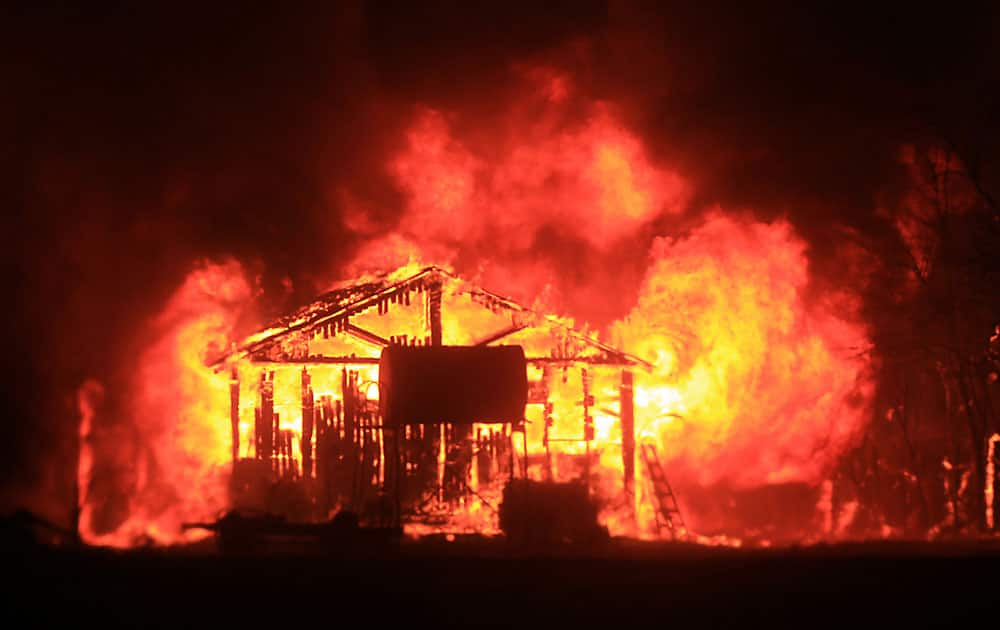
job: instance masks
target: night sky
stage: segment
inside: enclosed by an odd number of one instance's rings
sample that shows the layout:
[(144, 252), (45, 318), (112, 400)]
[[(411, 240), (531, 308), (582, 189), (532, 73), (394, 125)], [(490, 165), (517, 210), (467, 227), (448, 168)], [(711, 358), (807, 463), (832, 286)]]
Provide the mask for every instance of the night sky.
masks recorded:
[[(899, 176), (899, 145), (943, 138), (1000, 161), (997, 127), (1000, 31), (991, 3), (822, 10), (773, 2), (765, 9), (735, 8), (733, 4), (577, 2), (372, 2), (357, 8), (326, 3), (286, 10), (206, 7), (202, 3), (24, 2), (0, 14), (0, 163), (7, 181), (3, 231), (7, 288), (2, 464), (4, 509), (20, 503), (26, 487), (64, 496), (67, 471), (49, 465), (70, 450), (74, 428), (72, 392), (87, 377), (114, 385), (127, 358), (138, 351), (143, 326), (198, 259), (232, 255), (260, 274), (265, 295), (278, 293), (282, 277), (292, 278), (296, 299), (305, 299), (363, 244), (342, 226), (331, 189), (341, 185), (383, 212), (384, 228), (390, 230), (403, 198), (383, 169), (416, 105), (478, 113), (487, 121), (511, 98), (510, 64), (565, 59), (566, 47), (583, 40), (593, 48), (586, 64), (567, 67), (593, 97), (617, 102), (653, 157), (695, 181), (694, 207), (722, 204), (787, 215), (810, 243), (816, 266), (821, 269), (833, 225), (848, 225), (879, 238), (890, 238), (875, 203)], [(264, 302), (266, 313), (287, 306)]]

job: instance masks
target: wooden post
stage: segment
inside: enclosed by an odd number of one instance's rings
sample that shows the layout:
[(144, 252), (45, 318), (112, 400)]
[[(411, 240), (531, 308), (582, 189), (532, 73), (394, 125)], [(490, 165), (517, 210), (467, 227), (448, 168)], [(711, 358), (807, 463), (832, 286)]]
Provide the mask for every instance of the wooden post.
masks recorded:
[(353, 373), (344, 368), (341, 375), (341, 380), (344, 422), (345, 440), (353, 444), (356, 441), (355, 436), (355, 411), (354, 382)]
[(553, 410), (553, 404), (547, 400), (544, 404), (544, 426), (543, 443), (545, 450), (545, 468), (546, 480), (551, 482), (554, 476), (553, 473), (552, 454), (549, 440), (551, 429), (554, 423), (552, 416)]
[(331, 457), (331, 447), (337, 433), (337, 421), (331, 396), (327, 395), (320, 397), (320, 407), (316, 416), (316, 476), (318, 489), (317, 494), (317, 502), (318, 514), (323, 518), (327, 517), (332, 504), (331, 477), (332, 466)]
[(526, 434), (526, 424), (522, 424), (523, 457), (523, 476), (526, 481), (529, 477), (528, 458), (528, 444)]
[(620, 412), (622, 440), (622, 449), (624, 484), (624, 488), (630, 508), (634, 511), (635, 449), (634, 388), (633, 372), (624, 369), (621, 374), (620, 399)]
[(280, 413), (273, 413), (273, 428), (272, 432), (273, 440), (273, 455), (274, 471), (280, 475), (283, 473), (281, 469), (283, 452), (283, 438), (281, 434), (280, 423)]
[(273, 371), (270, 379), (266, 373), (261, 374), (260, 395), (261, 402), (260, 411), (260, 424), (261, 434), (260, 443), (261, 451), (258, 455), (260, 458), (271, 462), (274, 450), (274, 409), (273, 402), (274, 386)]
[(234, 466), (239, 458), (240, 441), (239, 426), (239, 406), (240, 388), (237, 370), (234, 366), (231, 373), (230, 390), (230, 413), (232, 453), (232, 457)]
[(506, 448), (509, 460), (508, 466), (509, 470), (509, 479), (512, 480), (515, 478), (515, 471), (516, 469), (514, 461), (514, 452), (515, 450), (513, 441), (514, 427), (512, 423), (510, 426), (510, 432), (508, 436), (507, 431), (507, 425), (504, 425), (503, 432), (505, 440), (504, 448)]
[(302, 429), (300, 446), (303, 478), (311, 478), (313, 473), (313, 439), (314, 417), (314, 395), (311, 385), (311, 378), (304, 366), (301, 375), (302, 411)]
[[(443, 501), (444, 470), (445, 450), (448, 446), (445, 438), (446, 426), (442, 423), (435, 422), (426, 426), (422, 448), (425, 450), (425, 459), (427, 470), (423, 473), (426, 477), (427, 482), (436, 485), (437, 490), (436, 494), (438, 501)], [(425, 338), (426, 345), (437, 346), (442, 345), (442, 327), (441, 316), (442, 294), (442, 282), (435, 274), (426, 286), (426, 301), (425, 322), (430, 336)]]
[(262, 427), (261, 414), (261, 409), (255, 406), (254, 411), (255, 420), (254, 429), (254, 455), (256, 459), (263, 459), (263, 435), (264, 431)]
[(392, 502), (391, 507), (392, 511), (389, 526), (402, 527), (401, 510), (401, 478), (405, 469), (405, 465), (401, 463), (401, 455), (399, 443), (405, 437), (405, 427), (384, 427), (383, 433), (384, 485), (386, 491)]
[(441, 282), (438, 280), (430, 284), (428, 296), (428, 320), (430, 331), (430, 341), (431, 345), (436, 346), (442, 345), (442, 324), (441, 319), (442, 287)]

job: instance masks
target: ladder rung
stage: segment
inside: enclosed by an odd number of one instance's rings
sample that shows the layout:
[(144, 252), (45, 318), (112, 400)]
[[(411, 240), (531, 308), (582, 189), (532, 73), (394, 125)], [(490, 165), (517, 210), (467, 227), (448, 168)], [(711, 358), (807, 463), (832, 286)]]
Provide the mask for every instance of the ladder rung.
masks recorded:
[(684, 523), (678, 503), (657, 456), (655, 447), (651, 443), (643, 442), (640, 446), (640, 453), (647, 469), (653, 490), (653, 496), (657, 509), (657, 527), (659, 528), (661, 518), (672, 532), (679, 526), (683, 528)]

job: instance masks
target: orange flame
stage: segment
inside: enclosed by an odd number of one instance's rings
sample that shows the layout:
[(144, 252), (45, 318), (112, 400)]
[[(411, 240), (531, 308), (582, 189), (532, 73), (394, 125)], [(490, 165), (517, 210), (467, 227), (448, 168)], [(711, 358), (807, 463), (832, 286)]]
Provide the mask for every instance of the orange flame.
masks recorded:
[[(223, 351), (238, 308), (251, 294), (238, 263), (231, 261), (220, 264), (204, 263), (189, 274), (154, 322), (155, 338), (138, 359), (135, 392), (128, 406), (141, 441), (131, 472), (132, 483), (127, 519), (112, 532), (96, 532), (89, 517), (97, 506), (85, 501), (80, 533), (87, 543), (120, 547), (131, 546), (142, 540), (164, 543), (192, 540), (205, 535), (196, 531), (181, 533), (182, 522), (213, 517), (227, 505), (226, 487), (230, 463), (230, 436), (224, 419), (228, 417), (228, 376), (214, 373), (204, 365), (207, 353)], [(86, 400), (95, 387), (86, 384), (80, 391), (83, 431), (89, 433), (95, 416), (93, 408)], [(93, 455), (89, 445), (81, 459), (81, 473), (90, 469)], [(85, 479), (83, 487), (89, 486), (92, 479)]]
[(638, 305), (626, 319), (614, 325), (615, 336), (627, 349), (656, 362), (657, 370), (637, 392), (637, 405), (646, 420), (640, 434), (659, 442), (666, 457), (685, 467), (699, 484), (711, 484), (724, 479), (743, 486), (798, 481), (817, 483), (863, 425), (871, 386), (861, 353), (867, 346), (866, 332), (848, 296), (830, 296), (821, 303), (810, 304), (805, 296), (809, 280), (805, 246), (786, 222), (759, 223), (713, 214), (685, 239), (657, 239)]
[[(671, 474), (696, 487), (725, 481), (744, 486), (796, 481), (818, 484), (863, 425), (872, 388), (861, 352), (867, 345), (867, 334), (849, 293), (809, 298), (810, 277), (805, 245), (787, 222), (766, 223), (730, 217), (716, 210), (684, 238), (655, 240), (637, 303), (627, 316), (609, 327), (611, 341), (622, 349), (656, 363), (652, 373), (636, 376), (635, 403), (637, 438), (654, 441)], [(407, 135), (405, 148), (386, 165), (408, 198), (397, 228), (367, 243), (347, 273), (404, 265), (394, 276), (410, 275), (422, 259), (474, 270), (484, 285), (496, 277), (545, 310), (550, 286), (567, 257), (534, 255), (547, 239), (561, 239), (607, 263), (614, 288), (616, 249), (638, 240), (659, 218), (683, 213), (692, 193), (683, 177), (653, 163), (640, 141), (619, 121), (611, 104), (582, 102), (570, 79), (558, 73), (529, 71), (525, 98), (499, 126), (502, 132), (456, 135), (457, 121), (444, 111), (421, 109)], [(88, 542), (128, 546), (143, 536), (161, 542), (191, 540), (196, 533), (180, 534), (181, 522), (210, 518), (225, 508), (230, 457), (228, 374), (216, 374), (203, 365), (207, 350), (224, 348), (238, 309), (251, 293), (238, 263), (204, 264), (190, 274), (156, 320), (157, 336), (139, 359), (131, 410), (146, 447), (137, 466), (128, 519), (112, 532), (83, 531)], [(568, 440), (554, 443), (553, 477), (559, 479), (578, 475), (579, 454), (593, 448), (592, 484), (604, 502), (601, 517), (613, 534), (649, 536), (654, 516), (649, 496), (640, 486), (637, 523), (622, 489), (622, 440), (618, 402), (619, 374), (592, 374), (594, 440), (589, 447), (579, 438), (583, 381), (578, 373), (552, 382), (552, 435)], [(475, 304), (456, 300), (457, 307), (443, 310), (446, 345), (474, 343), (488, 329), (489, 314)], [(451, 515), (448, 530), (496, 531), (497, 488), (481, 487), (472, 479), (479, 496)], [(281, 410), (281, 426), (299, 437), (298, 384), (288, 379), (275, 384), (274, 405)], [(574, 325), (573, 320), (552, 318), (517, 339), (529, 354), (548, 356), (553, 341), (547, 329)], [(388, 314), (372, 332), (386, 337), (418, 320), (421, 314), (401, 308)], [(317, 368), (312, 380), (315, 393), (337, 394), (336, 372)], [(536, 452), (544, 423), (540, 409), (529, 407), (527, 437)], [(350, 207), (344, 220), (358, 231), (373, 233), (373, 222), (361, 208)], [(241, 443), (248, 444), (253, 410), (245, 404), (240, 408)], [(691, 539), (708, 544), (742, 544), (738, 539), (692, 534)], [(80, 402), (85, 427), (94, 423), (93, 404)], [(240, 368), (241, 381), (252, 382), (257, 371)], [(638, 485), (644, 484), (645, 471), (637, 464)], [(90, 453), (80, 473), (91, 469)]]

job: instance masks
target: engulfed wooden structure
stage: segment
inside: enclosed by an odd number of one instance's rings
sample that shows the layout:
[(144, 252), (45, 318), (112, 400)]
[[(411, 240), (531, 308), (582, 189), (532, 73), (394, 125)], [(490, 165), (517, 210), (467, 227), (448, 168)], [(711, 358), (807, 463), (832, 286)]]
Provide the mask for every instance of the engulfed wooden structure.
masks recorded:
[[(634, 502), (635, 451), (632, 370), (649, 364), (590, 338), (558, 319), (545, 316), (477, 287), (438, 267), (428, 267), (405, 278), (386, 277), (332, 291), (243, 341), (212, 365), (231, 374), (229, 423), (232, 437), (233, 475), (231, 493), (233, 507), (260, 510), (304, 521), (324, 520), (340, 509), (355, 511), (366, 523), (383, 524), (392, 519), (432, 521), (472, 495), (478, 496), (513, 477), (566, 475), (567, 459), (579, 464), (572, 469), (589, 484), (593, 467), (613, 449), (621, 452), (621, 495)], [(390, 426), (383, 423), (379, 403), (379, 361), (385, 349), (400, 346), (488, 347), (504, 345), (522, 348), (528, 383), (525, 415), (487, 424), (453, 423), (446, 418), (420, 417)], [(602, 442), (595, 433), (595, 414), (607, 425), (612, 415), (615, 439)], [(571, 434), (554, 434), (557, 427), (576, 426)], [(595, 391), (595, 377), (601, 382), (600, 395)]]

